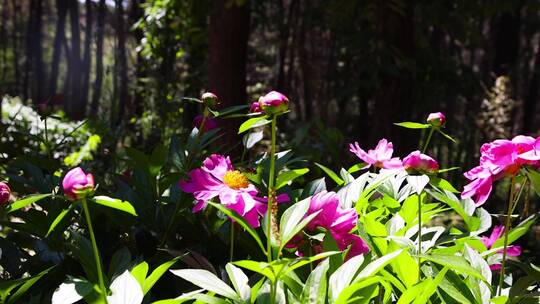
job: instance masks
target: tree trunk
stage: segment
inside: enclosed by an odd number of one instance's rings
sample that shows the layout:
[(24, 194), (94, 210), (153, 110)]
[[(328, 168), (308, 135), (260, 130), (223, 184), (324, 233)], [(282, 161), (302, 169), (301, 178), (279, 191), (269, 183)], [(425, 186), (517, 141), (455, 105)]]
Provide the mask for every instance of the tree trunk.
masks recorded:
[(19, 34), (21, 30), (19, 22), (19, 17), (21, 13), (20, 1), (16, 0), (12, 0), (13, 14), (13, 24), (11, 36), (12, 36), (13, 65), (14, 71), (14, 94), (18, 95), (22, 94), (20, 86), (21, 74), (20, 76), (19, 53), (19, 38), (20, 40)]
[[(227, 0), (215, 0), (214, 7), (210, 18), (209, 35), (210, 39), (209, 70), (209, 89), (218, 96), (222, 106), (226, 107), (234, 105), (243, 104), (247, 103), (246, 84), (246, 71), (247, 43), (249, 34), (250, 12), (250, 2), (248, 1), (242, 5), (237, 5)], [(228, 120), (224, 126), (225, 138), (226, 142), (231, 144), (239, 142), (236, 129), (236, 123)], [(234, 150), (233, 155), (239, 152)], [(233, 4), (229, 6), (226, 4)]]
[(537, 106), (537, 102), (539, 102), (540, 92), (540, 41), (538, 41), (538, 44), (533, 71), (529, 86), (529, 89), (524, 101), (523, 114), (523, 134), (529, 134), (538, 130), (535, 127), (535, 122)]
[(63, 44), (65, 37), (65, 24), (67, 12), (67, 0), (56, 0), (57, 10), (57, 19), (55, 36), (54, 41), (54, 45), (53, 56), (51, 66), (50, 80), (48, 93), (49, 91), (49, 97), (50, 97), (56, 94), (57, 89), (57, 85), (61, 55)]
[(69, 1), (70, 26), (71, 28), (71, 38), (70, 63), (68, 67), (70, 69), (68, 82), (69, 82), (68, 90), (69, 90), (67, 101), (67, 112), (70, 117), (77, 120), (83, 119), (85, 115), (86, 104), (84, 102), (81, 98), (81, 65), (80, 50), (79, 7), (78, 1)]
[(408, 1), (402, 12), (392, 7), (391, 0), (378, 1), (377, 13), (379, 22), (377, 39), (383, 42), (387, 50), (394, 49), (399, 55), (389, 55), (395, 66), (399, 71), (393, 73), (382, 72), (379, 89), (374, 93), (375, 113), (371, 118), (374, 127), (369, 132), (378, 138), (371, 138), (371, 143), (375, 142), (381, 137), (385, 137), (394, 142), (394, 147), (401, 152), (413, 150), (417, 144), (407, 138), (411, 131), (395, 127), (393, 123), (412, 118), (414, 105), (413, 90), (413, 67), (400, 67), (399, 62), (414, 60), (414, 40), (413, 3)]
[(518, 57), (520, 38), (520, 27), (521, 23), (520, 12), (522, 4), (520, 0), (513, 11), (503, 13), (494, 24), (494, 31), (495, 55), (492, 67), (492, 69), (496, 76), (509, 75)]
[(2, 48), (2, 75), (1, 77), (2, 81), (2, 85), (6, 87), (0, 87), (0, 91), (4, 91), (5, 92), (7, 88), (6, 84), (7, 84), (7, 66), (8, 68), (7, 59), (8, 40), (7, 33), (7, 24), (9, 20), (8, 15), (9, 17), (8, 6), (8, 0), (4, 0), (1, 8), (2, 12), (2, 18), (0, 28), (0, 33)]
[[(143, 102), (143, 84), (141, 80), (145, 79), (147, 76), (146, 70), (144, 64), (144, 59), (140, 52), (137, 52), (135, 67), (135, 86), (133, 100), (133, 111), (136, 117), (141, 117), (144, 111)], [(144, 12), (141, 6), (141, 0), (132, 0), (130, 16), (130, 23), (133, 24), (139, 20), (144, 16)], [(137, 44), (139, 44), (144, 37), (144, 31), (140, 28), (136, 28), (133, 32), (133, 34)]]
[(98, 112), (99, 102), (101, 96), (101, 92), (103, 76), (103, 48), (104, 30), (105, 22), (106, 4), (106, 0), (100, 0), (98, 8), (97, 22), (96, 31), (96, 60), (95, 67), (96, 77), (93, 86), (93, 93), (91, 107), (90, 112), (91, 116), (96, 116)]
[(90, 76), (91, 70), (91, 49), (93, 33), (93, 27), (92, 0), (86, 0), (85, 4), (86, 10), (86, 20), (85, 39), (83, 61), (82, 83), (81, 92), (81, 101), (85, 106), (85, 111), (88, 103), (89, 89)]
[(118, 124), (125, 116), (129, 115), (127, 107), (128, 105), (127, 101), (128, 97), (127, 86), (128, 82), (127, 73), (126, 44), (126, 34), (124, 16), (124, 11), (122, 3), (122, 0), (116, 0), (116, 6), (117, 22), (116, 33), (118, 41), (117, 50), (117, 69), (118, 97), (118, 109), (116, 117), (116, 123)]

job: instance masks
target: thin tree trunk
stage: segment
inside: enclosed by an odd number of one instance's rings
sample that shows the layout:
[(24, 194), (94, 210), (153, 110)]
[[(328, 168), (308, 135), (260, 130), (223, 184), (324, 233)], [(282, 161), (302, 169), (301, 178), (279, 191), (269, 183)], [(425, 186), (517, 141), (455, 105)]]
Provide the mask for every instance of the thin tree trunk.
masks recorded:
[(43, 80), (45, 79), (43, 59), (43, 52), (42, 41), (43, 37), (42, 33), (43, 21), (42, 23), (43, 7), (43, 1), (38, 0), (36, 4), (35, 27), (34, 32), (33, 45), (33, 49), (35, 61), (35, 71), (34, 78), (32, 82), (32, 86), (34, 87), (35, 91), (33, 95), (33, 100), (34, 104), (38, 104), (39, 102), (43, 101), (45, 92), (45, 83)]
[(70, 62), (69, 66), (70, 72), (70, 78), (68, 79), (69, 85), (69, 90), (67, 102), (67, 114), (74, 119), (80, 119), (84, 118), (86, 105), (80, 97), (81, 81), (81, 65), (80, 50), (79, 7), (78, 1), (70, 1), (69, 9), (71, 33), (71, 43)]
[[(4, 0), (1, 8), (2, 10), (2, 17), (0, 29), (0, 34), (2, 46), (2, 74), (1, 79), (4, 86), (7, 84), (7, 66), (8, 68), (7, 59), (7, 51), (8, 47), (7, 46), (8, 42), (7, 31), (7, 24), (9, 20), (8, 15), (9, 17), (8, 6), (8, 0)], [(5, 91), (7, 87), (0, 87), (0, 91), (1, 90)]]
[[(209, 72), (209, 85), (210, 91), (214, 92), (219, 98), (222, 106), (226, 107), (239, 104), (243, 104), (247, 102), (246, 86), (246, 73), (247, 43), (249, 34), (250, 12), (249, 2), (239, 5), (235, 4), (228, 6), (227, 4), (232, 2), (225, 0), (215, 0), (214, 7), (210, 19), (209, 33), (210, 37)], [(240, 142), (235, 132), (236, 126), (230, 119), (224, 127), (226, 136), (225, 140), (230, 143)], [(234, 155), (239, 151), (233, 151)]]
[(101, 93), (102, 84), (103, 76), (103, 48), (104, 30), (105, 22), (106, 4), (106, 0), (100, 0), (98, 7), (97, 17), (96, 36), (96, 60), (95, 67), (96, 77), (93, 86), (93, 93), (90, 114), (95, 117), (97, 115)]
[[(133, 99), (133, 109), (135, 116), (140, 117), (142, 116), (144, 110), (143, 107), (143, 85), (140, 81), (147, 77), (147, 75), (144, 64), (144, 59), (140, 52), (137, 52), (135, 67), (135, 87)], [(144, 12), (141, 6), (141, 0), (132, 0), (130, 16), (130, 23), (133, 24), (142, 18), (144, 14)], [(133, 32), (137, 44), (139, 44), (144, 37), (144, 31), (140, 28), (136, 28)]]
[(20, 86), (20, 79), (21, 79), (19, 63), (19, 33), (21, 30), (19, 26), (19, 17), (21, 14), (20, 1), (16, 0), (12, 0), (13, 14), (13, 24), (11, 36), (12, 36), (13, 65), (14, 71), (14, 93), (18, 95), (22, 94)]
[(26, 58), (25, 62), (22, 92), (23, 100), (26, 101), (29, 97), (30, 80), (32, 72), (33, 62), (33, 54), (34, 56), (33, 47), (33, 40), (35, 28), (35, 23), (37, 19), (35, 18), (36, 12), (36, 0), (31, 0), (29, 3), (29, 11), (27, 25), (26, 48), (25, 52), (26, 54)]
[(117, 69), (118, 97), (118, 109), (116, 117), (116, 123), (120, 122), (125, 116), (129, 115), (127, 107), (127, 101), (128, 97), (127, 86), (128, 82), (127, 73), (126, 44), (126, 39), (124, 15), (124, 11), (122, 3), (122, 0), (116, 0), (116, 6), (117, 22), (116, 33), (118, 41), (118, 45), (117, 48), (118, 52), (116, 60), (118, 60), (117, 65)]
[(64, 38), (65, 40), (65, 24), (67, 12), (67, 0), (56, 0), (57, 10), (57, 19), (55, 36), (54, 41), (54, 45), (53, 56), (51, 66), (50, 80), (49, 87), (49, 97), (56, 94), (57, 88), (57, 84), (59, 73), (59, 68)]
[(535, 58), (535, 62), (529, 86), (529, 89), (524, 101), (523, 118), (523, 133), (528, 134), (537, 130), (535, 127), (535, 120), (536, 116), (537, 104), (539, 102), (540, 92), (540, 42), (539, 40)]
[(90, 76), (91, 70), (91, 53), (93, 21), (92, 6), (92, 0), (86, 0), (85, 4), (86, 10), (86, 20), (85, 39), (83, 61), (82, 83), (81, 92), (81, 101), (85, 106), (85, 111), (88, 103), (89, 89)]

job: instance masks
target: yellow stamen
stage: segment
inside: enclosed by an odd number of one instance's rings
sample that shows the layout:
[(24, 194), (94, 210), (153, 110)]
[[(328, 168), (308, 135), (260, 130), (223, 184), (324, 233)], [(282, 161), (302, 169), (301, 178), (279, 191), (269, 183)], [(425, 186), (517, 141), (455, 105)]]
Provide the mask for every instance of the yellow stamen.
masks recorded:
[(224, 176), (223, 178), (223, 182), (228, 186), (233, 189), (238, 189), (245, 188), (249, 186), (249, 181), (246, 176), (241, 173), (240, 171), (236, 170), (232, 171), (227, 171)]

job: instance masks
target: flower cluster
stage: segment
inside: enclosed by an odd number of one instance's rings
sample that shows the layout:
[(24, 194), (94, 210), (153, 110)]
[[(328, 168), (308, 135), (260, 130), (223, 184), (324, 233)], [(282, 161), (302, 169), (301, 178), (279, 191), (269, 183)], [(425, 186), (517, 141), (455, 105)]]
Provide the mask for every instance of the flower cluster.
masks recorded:
[[(323, 228), (331, 234), (340, 250), (345, 250), (350, 247), (346, 260), (354, 256), (366, 253), (369, 251), (367, 244), (357, 235), (351, 232), (356, 226), (358, 219), (358, 214), (353, 208), (345, 209), (340, 206), (339, 197), (335, 192), (323, 191), (311, 196), (309, 208), (305, 217), (318, 212), (318, 213), (308, 224), (305, 229), (310, 232), (314, 232), (321, 228)], [(306, 244), (300, 235), (294, 238), (287, 246), (289, 248), (299, 248)], [(321, 251), (320, 246), (313, 246), (314, 251)], [(296, 254), (303, 255), (300, 251)]]
[(540, 137), (536, 139), (529, 136), (518, 135), (511, 140), (503, 139), (496, 140), (492, 142), (483, 144), (480, 151), (481, 153), (479, 165), (464, 173), (464, 176), (471, 182), (464, 187), (462, 194), (462, 198), (473, 198), (477, 206), (484, 204), (491, 192), (493, 182), (508, 176), (515, 176), (523, 165), (538, 166), (540, 158)]
[(409, 172), (428, 173), (434, 173), (439, 169), (439, 165), (433, 158), (418, 151), (412, 152), (402, 160), (397, 157), (392, 157), (393, 153), (393, 144), (385, 139), (381, 139), (375, 149), (371, 149), (366, 152), (359, 146), (358, 142), (349, 145), (349, 150), (362, 160), (367, 163), (367, 167), (373, 166), (379, 168), (392, 169), (403, 168)]
[[(180, 187), (185, 192), (193, 194), (197, 202), (193, 209), (193, 212), (198, 212), (205, 208), (208, 202), (214, 198), (218, 197), (221, 204), (243, 216), (250, 225), (254, 227), (260, 227), (259, 217), (264, 215), (267, 209), (266, 199), (257, 196), (258, 192), (256, 188), (243, 173), (235, 169), (231, 163), (230, 158), (222, 155), (214, 154), (204, 160), (202, 167), (195, 169), (188, 173), (188, 180), (180, 180)], [(276, 201), (283, 202), (289, 199), (285, 196), (278, 196)]]

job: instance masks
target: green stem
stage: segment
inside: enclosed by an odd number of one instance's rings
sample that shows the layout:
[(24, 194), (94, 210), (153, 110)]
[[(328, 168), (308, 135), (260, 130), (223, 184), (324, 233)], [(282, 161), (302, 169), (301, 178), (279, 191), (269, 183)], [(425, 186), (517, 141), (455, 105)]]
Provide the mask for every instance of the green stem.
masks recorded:
[(421, 241), (422, 235), (421, 229), (422, 227), (422, 222), (421, 218), (422, 214), (421, 209), (422, 204), (421, 201), (421, 197), (422, 196), (418, 195), (418, 265), (419, 277), (421, 274), (421, 260), (420, 256), (422, 253)]
[(515, 177), (513, 175), (511, 182), (507, 216), (506, 218), (504, 234), (504, 239), (503, 254), (500, 273), (499, 282), (499, 286), (496, 294), (500, 297), (504, 281), (505, 267), (507, 254), (508, 240), (508, 233), (510, 228), (511, 222), (511, 217), (513, 208), (514, 200)]
[(92, 246), (93, 253), (96, 265), (99, 284), (104, 303), (107, 303), (106, 293), (107, 294), (104, 282), (102, 269), (101, 262), (94, 233), (90, 215), (86, 198), (82, 198), (82, 203), (89, 232)]
[(231, 220), (230, 227), (230, 255), (229, 253), (230, 258), (230, 262), (232, 262), (234, 257), (234, 250), (235, 226), (233, 222)]
[(434, 128), (432, 126), (431, 128), (426, 141), (422, 150), (422, 153), (425, 153), (429, 144), (431, 139), (434, 132)]
[(270, 282), (270, 303), (273, 304), (276, 302), (276, 287), (277, 287), (275, 282)]
[(267, 251), (268, 263), (272, 262), (272, 213), (274, 197), (274, 190), (275, 168), (275, 162), (276, 140), (276, 125), (277, 119), (275, 114), (272, 118), (271, 129), (271, 140), (270, 163), (270, 168), (268, 186), (267, 226)]

